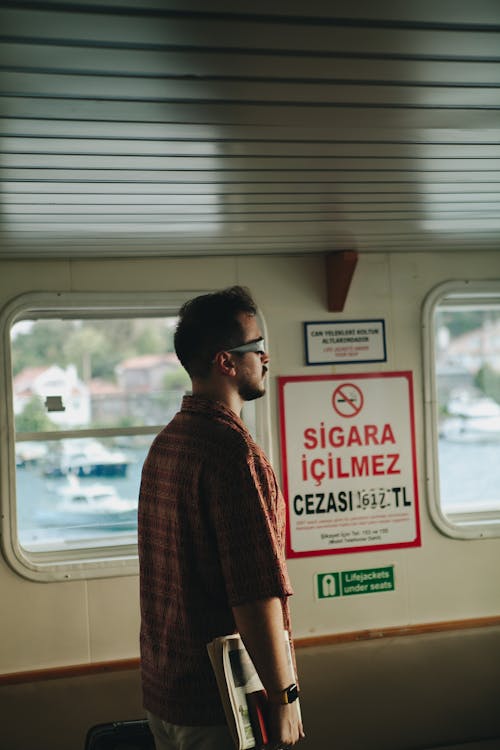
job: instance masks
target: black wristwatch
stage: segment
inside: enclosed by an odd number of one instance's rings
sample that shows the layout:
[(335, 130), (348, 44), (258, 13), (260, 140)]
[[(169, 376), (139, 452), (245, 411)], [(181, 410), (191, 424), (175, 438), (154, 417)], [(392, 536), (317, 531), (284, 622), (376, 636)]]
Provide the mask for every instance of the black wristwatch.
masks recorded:
[(268, 698), (271, 703), (282, 705), (286, 705), (294, 702), (299, 697), (299, 692), (297, 684), (293, 683), (281, 691), (274, 693), (268, 695)]

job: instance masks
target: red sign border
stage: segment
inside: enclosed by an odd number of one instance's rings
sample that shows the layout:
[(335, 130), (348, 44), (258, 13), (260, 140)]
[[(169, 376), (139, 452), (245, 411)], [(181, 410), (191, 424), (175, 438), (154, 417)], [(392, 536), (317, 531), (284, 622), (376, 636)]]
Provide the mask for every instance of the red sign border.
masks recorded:
[[(415, 419), (412, 371), (391, 371), (372, 373), (350, 373), (334, 375), (315, 375), (277, 376), (280, 435), (282, 482), (283, 493), (287, 507), (286, 542), (286, 558), (297, 558), (373, 551), (421, 546), (421, 537), (417, 467), (415, 432)], [(291, 541), (290, 510), (288, 480), (284, 398), (284, 388), (287, 383), (294, 382), (304, 382), (362, 380), (380, 378), (396, 378), (406, 378), (408, 389), (410, 420), (410, 434), (413, 475), (414, 507), (416, 527), (416, 535), (414, 540), (399, 543), (350, 547), (319, 549), (297, 552), (293, 550)]]

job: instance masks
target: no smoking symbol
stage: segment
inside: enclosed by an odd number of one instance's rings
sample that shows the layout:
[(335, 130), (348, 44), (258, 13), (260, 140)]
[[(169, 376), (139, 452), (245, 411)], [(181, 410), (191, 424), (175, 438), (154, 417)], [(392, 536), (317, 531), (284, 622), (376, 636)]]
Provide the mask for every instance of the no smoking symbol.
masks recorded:
[(332, 397), (332, 404), (334, 409), (340, 416), (349, 418), (358, 415), (363, 406), (364, 400), (362, 392), (357, 386), (351, 383), (344, 383), (336, 388)]

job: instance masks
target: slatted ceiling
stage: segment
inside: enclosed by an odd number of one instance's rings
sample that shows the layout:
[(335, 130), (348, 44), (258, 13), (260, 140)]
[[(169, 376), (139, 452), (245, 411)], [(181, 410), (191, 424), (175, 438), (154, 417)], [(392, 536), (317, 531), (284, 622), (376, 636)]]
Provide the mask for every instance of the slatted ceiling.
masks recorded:
[(302, 55), (283, 56), (261, 52), (257, 56), (238, 51), (223, 52), (171, 51), (159, 52), (152, 50), (130, 50), (127, 55), (127, 70), (121, 70), (124, 50), (93, 48), (90, 54), (87, 48), (72, 47), (71, 68), (68, 68), (68, 52), (66, 47), (42, 45), (23, 45), (4, 42), (2, 54), (3, 64), (15, 69), (19, 73), (29, 73), (35, 67), (45, 74), (54, 73), (85, 77), (104, 74), (109, 77), (115, 76), (127, 80), (134, 78), (165, 80), (167, 70), (169, 79), (193, 77), (197, 80), (209, 81), (218, 77), (224, 80), (236, 80), (237, 76), (228, 74), (228, 55), (237, 59), (240, 80), (285, 82), (318, 83), (336, 83), (344, 86), (361, 81), (370, 82), (383, 82), (387, 85), (407, 85), (421, 86), (442, 84), (466, 86), (473, 85), (483, 86), (494, 85), (498, 82), (500, 62), (474, 61), (474, 65), (460, 60), (443, 61), (438, 58), (427, 60), (398, 59), (396, 69), (393, 61), (366, 55), (362, 59), (334, 54), (321, 56), (320, 60)]
[[(291, 80), (269, 81), (231, 81), (227, 82), (150, 79), (137, 77), (125, 79), (102, 75), (72, 77), (71, 92), (68, 92), (68, 77), (52, 74), (33, 75), (21, 73), (3, 73), (4, 93), (14, 92), (17, 97), (34, 98), (33, 90), (35, 85), (41, 87), (44, 100), (53, 101), (56, 97), (75, 102), (92, 100), (93, 108), (100, 107), (103, 114), (115, 112), (116, 105), (126, 100), (132, 115), (139, 105), (156, 113), (159, 106), (167, 105), (177, 111), (187, 110), (189, 105), (197, 107), (200, 101), (206, 105), (221, 108), (237, 105), (256, 108), (270, 103), (274, 108), (314, 106), (323, 109), (340, 105), (352, 110), (356, 107), (382, 109), (388, 106), (414, 106), (418, 97), (418, 108), (455, 107), (460, 109), (497, 107), (499, 103), (499, 88), (493, 85), (471, 86), (460, 86), (400, 84), (359, 83), (299, 82)], [(87, 104), (86, 112), (93, 111)]]
[(417, 164), (424, 159), (454, 165), (458, 159), (464, 168), (470, 160), (488, 162), (491, 158), (500, 159), (500, 144), (418, 144), (358, 143), (354, 142), (272, 143), (249, 141), (227, 142), (223, 145), (225, 153), (212, 142), (175, 141), (159, 139), (155, 141), (85, 138), (56, 138), (3, 137), (3, 153), (6, 161), (10, 155), (20, 156), (27, 154), (56, 157), (60, 154), (74, 156), (121, 158), (157, 159), (162, 158), (212, 158), (217, 155), (218, 160), (253, 159), (252, 164), (258, 159), (290, 159), (290, 147), (295, 149), (294, 159), (323, 160), (353, 161), (362, 159), (365, 167), (371, 159), (376, 166), (377, 159), (386, 162), (408, 158)]
[(500, 4), (489, 2), (389, 2), (327, 3), (315, 0), (304, 3), (254, 0), (250, 14), (242, 2), (211, 0), (210, 6), (197, 0), (173, 0), (74, 2), (6, 2), (0, 8), (0, 257), (247, 254), (328, 251), (349, 248), (395, 252), (407, 250), (500, 249)]
[[(318, 17), (283, 15), (279, 18), (268, 12), (261, 16), (244, 13), (219, 14), (212, 11), (192, 14), (187, 10), (151, 12), (147, 7), (137, 7), (133, 16), (132, 9), (112, 13), (110, 6), (96, 7), (88, 12), (77, 12), (77, 3), (25, 3), (32, 6), (27, 20), (25, 10), (5, 9), (2, 14), (3, 34), (11, 37), (32, 35), (39, 38), (85, 43), (90, 46), (132, 46), (153, 47), (206, 45), (212, 48), (251, 50), (256, 48), (264, 50), (324, 54), (334, 50), (336, 54), (362, 50), (364, 54), (436, 56), (454, 55), (466, 46), (468, 56), (497, 56), (500, 24), (475, 26), (461, 28), (448, 18), (446, 24), (421, 23), (413, 24), (393, 19), (344, 19), (325, 15)], [(67, 6), (67, 12), (37, 10), (32, 7), (48, 7)], [(20, 24), (28, 23), (28, 28), (23, 33), (19, 33)]]
[[(129, 206), (146, 207), (153, 212), (176, 212), (180, 210), (199, 213), (217, 204), (216, 200), (209, 196), (169, 196), (168, 201), (149, 196), (104, 196), (100, 200), (95, 196), (69, 194), (58, 200), (54, 205), (52, 211), (58, 213), (70, 209), (75, 212), (84, 213), (96, 211), (108, 212), (108, 207), (116, 207), (119, 212), (130, 212)], [(358, 201), (342, 199), (321, 203), (315, 202), (309, 213), (327, 212), (341, 206), (345, 212), (354, 212), (364, 208), (375, 211), (378, 215), (387, 210), (411, 209), (414, 205), (414, 201), (407, 200), (404, 195), (395, 195), (389, 194), (386, 200), (377, 200), (372, 198)], [(54, 203), (54, 197), (45, 195), (37, 195), (33, 197), (28, 195), (25, 199), (14, 196), (5, 196), (4, 201), (5, 206), (13, 206), (11, 213), (29, 213), (46, 212), (48, 207)], [(283, 211), (309, 211), (308, 202), (299, 197), (293, 200), (287, 202), (271, 200), (252, 201), (246, 200), (244, 205), (249, 214), (258, 211), (275, 212), (278, 207)], [(441, 197), (435, 201), (425, 200), (426, 211), (433, 212), (444, 210), (459, 212), (470, 210), (470, 202), (459, 202), (454, 195), (451, 199)], [(225, 204), (227, 212), (234, 212), (239, 210), (240, 201), (237, 196), (228, 196)], [(500, 208), (500, 200), (485, 202), (480, 206), (482, 211), (493, 211)]]
[(290, 168), (278, 171), (271, 168), (259, 171), (258, 175), (250, 170), (201, 170), (191, 169), (165, 170), (159, 169), (143, 170), (126, 168), (114, 169), (104, 166), (93, 169), (69, 166), (65, 169), (42, 167), (15, 167), (2, 169), (2, 179), (8, 181), (28, 179), (32, 181), (38, 178), (65, 182), (74, 178), (94, 183), (104, 179), (112, 183), (118, 181), (131, 185), (137, 180), (144, 180), (150, 183), (168, 180), (179, 184), (200, 181), (206, 184), (223, 185), (228, 189), (232, 185), (241, 185), (258, 177), (258, 182), (266, 189), (275, 181), (294, 183), (299, 190), (302, 182), (314, 183), (318, 187), (324, 183), (329, 184), (333, 179), (348, 186), (357, 180), (370, 181), (375, 192), (377, 183), (383, 183), (386, 179), (396, 183), (404, 175), (406, 183), (414, 181), (432, 183), (436, 185), (449, 180), (463, 183), (469, 180), (480, 182), (496, 184), (500, 177), (499, 169), (471, 170), (450, 170), (446, 171), (428, 170), (402, 170), (379, 169), (371, 172), (359, 169), (301, 171)]
[(233, 235), (227, 228), (223, 239), (213, 240), (209, 232), (197, 233), (186, 231), (181, 237), (172, 231), (155, 235), (147, 230), (139, 234), (115, 235), (110, 239), (107, 233), (101, 233), (96, 237), (60, 231), (55, 235), (44, 232), (42, 238), (40, 231), (20, 233), (15, 242), (3, 254), (4, 258), (34, 259), (39, 258), (72, 257), (76, 258), (95, 257), (150, 257), (154, 256), (193, 257), (208, 255), (258, 255), (324, 253), (355, 247), (361, 252), (396, 252), (413, 251), (417, 252), (454, 251), (475, 252), (481, 250), (498, 252), (498, 230), (485, 231), (472, 228), (473, 237), (457, 233), (457, 227), (436, 227), (436, 240), (408, 227), (406, 233), (395, 232), (394, 227), (379, 235), (374, 231), (367, 234), (357, 231), (355, 239), (351, 232), (343, 232), (337, 227), (329, 235), (329, 239), (325, 242), (324, 234), (317, 237), (291, 234), (277, 238), (268, 236), (260, 237), (254, 233), (244, 232), (244, 237)]
[[(223, 200), (227, 202), (246, 204), (258, 196), (260, 200), (275, 201), (281, 197), (301, 203), (314, 205), (316, 200), (323, 200), (336, 196), (365, 196), (367, 200), (381, 201), (388, 200), (404, 200), (421, 203), (425, 200), (433, 205), (441, 198), (460, 196), (470, 204), (498, 198), (498, 193), (484, 193), (484, 184), (467, 183), (466, 187), (458, 184), (428, 184), (425, 191), (413, 188), (412, 184), (381, 183), (375, 192), (372, 184), (351, 184), (345, 188), (340, 184), (316, 185), (300, 185), (296, 191), (287, 183), (270, 183), (264, 192), (260, 185), (228, 186), (226, 193), (224, 189), (206, 192), (210, 187), (197, 184), (183, 184), (177, 192), (174, 185), (153, 184), (141, 185), (112, 184), (112, 197), (118, 201), (125, 195), (142, 202), (145, 196), (165, 196), (170, 205), (176, 197), (188, 196), (190, 201), (198, 196), (206, 196), (211, 200)], [(44, 200), (48, 197), (50, 201), (63, 201), (70, 196), (94, 196), (101, 202), (103, 196), (110, 198), (109, 185), (103, 183), (97, 187), (83, 183), (73, 183), (67, 182), (60, 184), (31, 182), (27, 181), (8, 188), (2, 197), (3, 202), (17, 203), (16, 196), (21, 196), (20, 201), (25, 200), (24, 196), (31, 195)]]
[(398, 79), (384, 80), (377, 76), (372, 64), (371, 74), (362, 79), (356, 77), (351, 65), (350, 76), (345, 78), (330, 78), (323, 76), (316, 78), (301, 76), (298, 68), (295, 75), (281, 76), (261, 76), (229, 75), (225, 77), (205, 75), (201, 77), (181, 75), (123, 75), (98, 72), (88, 73), (71, 72), (61, 73), (54, 69), (41, 70), (34, 75), (30, 70), (4, 72), (2, 76), (4, 93), (32, 95), (34, 82), (45, 97), (68, 97), (68, 78), (71, 77), (71, 98), (103, 97), (111, 99), (164, 100), (231, 100), (266, 101), (295, 102), (324, 104), (343, 102), (355, 104), (370, 101), (371, 96), (376, 103), (414, 102), (415, 93), (419, 94), (419, 104), (434, 104), (434, 98), (445, 96), (442, 106), (455, 104), (468, 105), (468, 99), (486, 104), (490, 102), (499, 103), (494, 93), (499, 91), (493, 79), (500, 66), (485, 79), (466, 82), (455, 80), (445, 83), (436, 77), (424, 80), (409, 73), (404, 78), (398, 69)]
[(232, 174), (238, 179), (252, 171), (271, 172), (274, 177), (279, 177), (282, 172), (288, 173), (293, 181), (303, 176), (307, 179), (314, 179), (314, 173), (322, 173), (316, 177), (320, 181), (326, 174), (339, 173), (341, 179), (353, 173), (368, 174), (372, 172), (389, 173), (437, 172), (440, 179), (445, 172), (457, 172), (459, 179), (466, 179), (465, 173), (478, 174), (489, 172), (499, 173), (500, 158), (466, 160), (461, 159), (426, 159), (422, 165), (421, 160), (386, 158), (382, 167), (379, 159), (327, 157), (280, 157), (276, 158), (219, 156), (195, 157), (189, 155), (163, 156), (131, 156), (80, 154), (21, 153), (17, 154), (5, 154), (2, 160), (5, 173), (15, 170), (38, 170), (65, 171), (82, 170), (90, 176), (96, 170), (104, 170), (116, 178), (122, 172), (127, 180), (134, 171), (139, 171), (152, 179), (157, 171), (162, 174), (176, 173), (180, 170), (204, 175), (214, 179), (215, 173)]
[(295, 105), (243, 103), (199, 102), (187, 104), (183, 102), (132, 102), (128, 103), (109, 101), (103, 103), (85, 100), (32, 99), (27, 100), (4, 97), (3, 104), (10, 118), (31, 118), (36, 114), (47, 121), (57, 112), (58, 116), (87, 121), (102, 117), (109, 123), (109, 133), (113, 132), (113, 123), (121, 122), (123, 118), (140, 123), (146, 117), (152, 122), (160, 123), (167, 117), (179, 123), (186, 122), (202, 124), (206, 118), (215, 130), (218, 122), (232, 121), (237, 125), (245, 123), (248, 128), (270, 124), (278, 131), (292, 121), (303, 127), (320, 120), (334, 134), (335, 128), (358, 128), (362, 122), (370, 123), (372, 127), (385, 128), (396, 125), (402, 130), (411, 127), (417, 127), (422, 130), (430, 128), (451, 129), (458, 123), (469, 129), (498, 129), (498, 109), (490, 106), (470, 108), (462, 107), (433, 108), (428, 106), (420, 108), (386, 104), (376, 108), (371, 102), (364, 106), (355, 106), (348, 104), (335, 106), (299, 104)]
[[(5, 205), (14, 205), (10, 212), (13, 218), (19, 214), (19, 220), (23, 221), (26, 214), (45, 217), (64, 216), (68, 219), (68, 213), (78, 216), (121, 215), (130, 216), (130, 205), (138, 205), (133, 217), (163, 216), (170, 217), (193, 216), (213, 216), (214, 201), (208, 201), (192, 203), (176, 201), (170, 203), (146, 201), (140, 205), (136, 199), (128, 201), (122, 199), (120, 203), (104, 200), (101, 203), (74, 199), (59, 201), (54, 207), (49, 200), (43, 202), (30, 200), (25, 202), (6, 200)], [(254, 222), (266, 218), (284, 220), (288, 218), (285, 214), (291, 214), (290, 221), (296, 221), (305, 217), (321, 219), (323, 214), (329, 217), (336, 214), (345, 218), (354, 218), (357, 213), (371, 214), (374, 218), (415, 218), (420, 215), (415, 211), (414, 204), (407, 201), (348, 203), (341, 201), (314, 205), (313, 210), (303, 203), (245, 203), (245, 214), (238, 205), (225, 204), (223, 213), (218, 211), (218, 220), (223, 215), (229, 218), (238, 218), (243, 221), (249, 214)], [(494, 211), (500, 211), (500, 201), (484, 204), (479, 212), (470, 210), (470, 204), (439, 201), (435, 204), (425, 204), (425, 216), (431, 218), (438, 215), (462, 215), (466, 213), (468, 218), (487, 218)]]
[[(459, 97), (460, 104), (466, 104), (466, 96), (473, 98), (476, 92), (487, 97), (496, 90), (500, 64), (479, 65), (470, 70), (470, 66), (458, 64), (444, 66), (436, 63), (415, 66), (401, 63), (395, 71), (393, 62), (380, 65), (370, 59), (362, 65), (351, 60), (334, 61), (330, 76), (325, 69), (328, 61), (316, 72), (316, 77), (305, 75), (304, 60), (286, 61), (286, 74), (280, 76), (276, 60), (268, 58), (265, 64), (260, 57), (254, 59), (262, 68), (262, 76), (255, 71), (251, 77), (246, 75), (210, 75), (196, 76), (188, 74), (150, 75), (100, 71), (81, 73), (75, 70), (62, 73), (56, 68), (46, 68), (37, 73), (36, 81), (45, 97), (70, 95), (77, 99), (89, 96), (145, 100), (149, 98), (163, 100), (178, 98), (187, 101), (194, 98), (218, 100), (239, 99), (254, 101), (267, 100), (278, 94), (280, 101), (328, 103), (341, 101), (355, 103), (367, 101), (367, 92), (373, 93), (373, 101), (405, 101), (416, 94), (429, 99), (445, 91), (448, 96)], [(33, 66), (19, 66), (16, 71), (3, 74), (5, 92), (33, 94)], [(265, 67), (273, 70), (273, 75), (263, 76)], [(203, 57), (198, 65), (206, 70), (207, 62)], [(229, 63), (227, 56), (221, 59), (220, 68)], [(71, 92), (67, 90), (68, 77), (72, 78)], [(177, 60), (177, 67), (181, 68), (183, 62)], [(394, 79), (386, 77), (391, 74), (398, 76)]]

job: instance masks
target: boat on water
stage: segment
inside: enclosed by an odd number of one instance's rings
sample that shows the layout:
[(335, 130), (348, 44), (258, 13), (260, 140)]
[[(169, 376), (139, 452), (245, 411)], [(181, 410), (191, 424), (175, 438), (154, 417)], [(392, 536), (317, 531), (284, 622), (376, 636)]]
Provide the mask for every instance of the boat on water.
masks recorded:
[(96, 440), (83, 439), (81, 440), (70, 440), (62, 442), (59, 453), (46, 462), (43, 472), (45, 476), (59, 477), (72, 475), (78, 477), (125, 477), (131, 460), (122, 451), (109, 449)]
[(77, 477), (70, 475), (66, 485), (56, 490), (57, 500), (54, 509), (41, 511), (37, 515), (37, 522), (42, 526), (75, 527), (86, 527), (93, 526), (101, 528), (108, 528), (112, 527), (119, 531), (134, 528), (137, 523), (137, 500), (120, 498), (114, 487), (106, 484), (96, 483), (83, 485)]
[(440, 436), (448, 440), (464, 442), (500, 441), (500, 405), (492, 399), (487, 397), (475, 398), (457, 398), (449, 401), (447, 409), (449, 415), (440, 426)]

